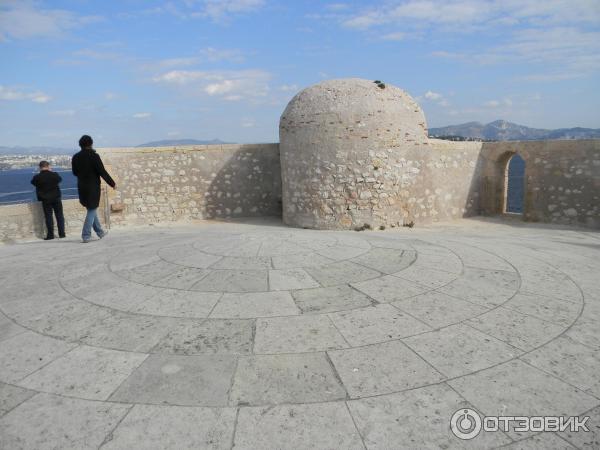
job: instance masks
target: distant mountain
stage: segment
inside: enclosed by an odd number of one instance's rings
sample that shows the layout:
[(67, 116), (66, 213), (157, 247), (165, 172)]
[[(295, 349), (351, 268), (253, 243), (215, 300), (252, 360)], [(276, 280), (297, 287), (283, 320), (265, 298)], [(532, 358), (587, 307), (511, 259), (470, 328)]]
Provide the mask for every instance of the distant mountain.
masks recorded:
[(73, 154), (79, 149), (71, 148), (64, 148), (41, 146), (26, 147), (20, 146), (0, 146), (0, 155), (58, 155)]
[(179, 139), (177, 140), (163, 140), (150, 142), (138, 145), (137, 147), (156, 147), (173, 146), (196, 145), (210, 145), (227, 144), (230, 142), (225, 142), (218, 139), (208, 140), (184, 139)]
[(459, 137), (496, 141), (523, 140), (573, 139), (596, 139), (600, 138), (600, 129), (578, 128), (566, 128), (554, 130), (531, 128), (502, 120), (498, 120), (487, 124), (482, 124), (478, 122), (471, 122), (459, 125), (455, 125), (438, 128), (431, 128), (429, 131), (429, 137)]

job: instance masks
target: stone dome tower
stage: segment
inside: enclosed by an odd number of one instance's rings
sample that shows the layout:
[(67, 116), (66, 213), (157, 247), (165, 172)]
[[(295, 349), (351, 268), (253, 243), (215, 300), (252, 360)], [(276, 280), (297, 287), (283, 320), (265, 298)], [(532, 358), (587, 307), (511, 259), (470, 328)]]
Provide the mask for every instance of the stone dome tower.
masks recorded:
[(283, 191), (283, 223), (295, 226), (322, 229), (348, 229), (365, 224), (376, 226), (401, 223), (410, 219), (407, 190), (419, 172), (418, 155), (426, 151), (428, 140), (424, 114), (415, 101), (404, 91), (396, 87), (364, 79), (341, 79), (325, 81), (302, 90), (288, 104), (280, 119), (280, 145)]

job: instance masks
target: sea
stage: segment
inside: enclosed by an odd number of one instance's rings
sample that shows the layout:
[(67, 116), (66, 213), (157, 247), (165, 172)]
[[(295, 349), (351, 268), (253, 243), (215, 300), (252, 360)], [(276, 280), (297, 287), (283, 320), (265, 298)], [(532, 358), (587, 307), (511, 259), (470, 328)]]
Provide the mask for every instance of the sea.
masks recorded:
[[(35, 188), (30, 182), (32, 178), (40, 170), (35, 167), (27, 168), (0, 171), (0, 205), (22, 203), (28, 203), (37, 201), (35, 193)], [(77, 198), (77, 180), (70, 170), (54, 166), (53, 171), (57, 173), (62, 177), (62, 181), (60, 185), (63, 199)]]

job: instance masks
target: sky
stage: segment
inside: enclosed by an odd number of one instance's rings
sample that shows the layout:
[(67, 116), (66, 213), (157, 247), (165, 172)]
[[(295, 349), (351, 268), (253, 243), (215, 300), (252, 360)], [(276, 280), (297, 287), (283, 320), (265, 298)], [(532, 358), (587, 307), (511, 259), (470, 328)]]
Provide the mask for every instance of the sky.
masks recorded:
[(58, 0), (54, 1), (0, 0), (0, 146), (75, 146), (81, 134), (92, 134), (97, 147), (136, 145), (162, 139), (214, 139), (241, 143), (278, 142), (278, 120), (290, 99), (302, 89), (326, 79), (357, 77), (383, 81), (406, 90), (424, 109), (429, 127), (501, 119), (536, 128), (600, 127), (600, 0), (393, 0), (338, 2), (299, 0)]

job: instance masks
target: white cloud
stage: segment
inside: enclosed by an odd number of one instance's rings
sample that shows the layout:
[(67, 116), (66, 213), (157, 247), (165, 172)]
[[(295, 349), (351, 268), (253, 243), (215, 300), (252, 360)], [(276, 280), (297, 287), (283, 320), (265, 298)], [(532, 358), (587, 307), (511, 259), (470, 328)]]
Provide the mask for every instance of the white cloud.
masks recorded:
[(46, 103), (48, 102), (53, 98), (49, 96), (48, 95), (41, 92), (37, 92), (35, 93), (29, 94), (28, 98), (32, 101), (38, 103)]
[(366, 29), (371, 27), (377, 24), (382, 23), (382, 19), (379, 14), (373, 13), (368, 13), (356, 16), (346, 20), (343, 23), (343, 25), (350, 28), (361, 29)]
[(29, 100), (36, 103), (46, 103), (53, 99), (52, 97), (40, 91), (30, 92), (26, 92), (16, 88), (7, 87), (0, 85), (0, 100), (12, 101), (13, 100)]
[[(446, 107), (450, 106), (450, 104), (448, 100), (440, 93), (435, 92), (430, 90), (428, 90), (423, 96), (424, 99), (434, 103), (438, 105), (439, 106), (446, 108)], [(418, 96), (417, 101), (421, 101), (422, 99), (423, 98), (419, 97)]]
[(543, 2), (536, 0), (456, 0), (452, 1), (442, 0), (399, 0), (388, 2), (382, 2), (381, 7), (371, 7), (354, 13), (342, 20), (344, 26), (363, 29), (386, 24), (400, 24), (413, 28), (420, 28), (430, 26), (447, 26), (455, 31), (463, 30), (481, 30), (492, 25), (503, 27), (520, 24), (541, 25), (554, 25), (564, 23), (582, 23), (597, 24), (600, 20), (600, 9), (597, 0), (547, 0)]
[(600, 71), (600, 31), (589, 31), (572, 27), (556, 27), (544, 29), (530, 29), (518, 30), (512, 33), (509, 40), (501, 46), (488, 49), (482, 53), (455, 53), (442, 51), (432, 52), (433, 56), (481, 64), (522, 63), (541, 65), (543, 72), (518, 77), (519, 80), (530, 81), (556, 81), (581, 77)]
[(382, 36), (381, 38), (382, 40), (393, 41), (400, 41), (406, 39), (407, 35), (403, 32), (391, 32), (393, 33), (388, 33)]
[(21, 1), (10, 1), (0, 2), (0, 41), (12, 39), (22, 39), (46, 37), (55, 37), (60, 36), (69, 30), (82, 27), (88, 24), (103, 20), (98, 16), (79, 16), (69, 11), (57, 9), (41, 9), (36, 3), (26, 0)]
[(492, 100), (485, 102), (484, 106), (492, 108), (496, 108), (500, 106), (500, 102), (496, 100)]
[(265, 2), (264, 0), (204, 0), (203, 9), (199, 15), (209, 17), (214, 20), (218, 21), (231, 15), (256, 11), (264, 6)]
[(424, 95), (425, 98), (429, 100), (438, 100), (442, 98), (442, 96), (441, 94), (428, 90)]
[(108, 100), (113, 100), (117, 98), (118, 96), (118, 95), (112, 92), (106, 92), (104, 95), (105, 99)]
[(154, 77), (153, 81), (157, 83), (179, 87), (185, 89), (187, 93), (217, 97), (232, 101), (266, 96), (270, 89), (268, 83), (271, 77), (268, 72), (261, 70), (217, 71), (196, 71), (174, 70)]
[(236, 88), (236, 84), (238, 80), (225, 79), (216, 83), (211, 83), (204, 87), (205, 92), (210, 95), (215, 95), (228, 94)]
[(141, 113), (136, 113), (131, 117), (138, 119), (144, 119), (148, 118), (152, 116), (152, 114), (148, 112), (139, 112)]
[[(386, 40), (399, 40), (417, 37), (434, 37), (437, 42), (447, 33), (462, 34), (477, 33), (478, 50), (468, 52), (442, 48), (431, 54), (436, 57), (451, 58), (464, 62), (485, 65), (525, 62), (529, 65), (543, 65), (538, 72), (520, 79), (543, 80), (557, 80), (584, 76), (600, 71), (600, 31), (597, 26), (600, 21), (600, 2), (595, 0), (512, 0), (389, 0), (376, 6), (352, 8), (335, 16), (322, 15), (318, 18), (328, 18), (344, 26), (365, 32), (370, 38), (377, 37)], [(486, 41), (500, 42), (500, 45), (485, 45)]]

